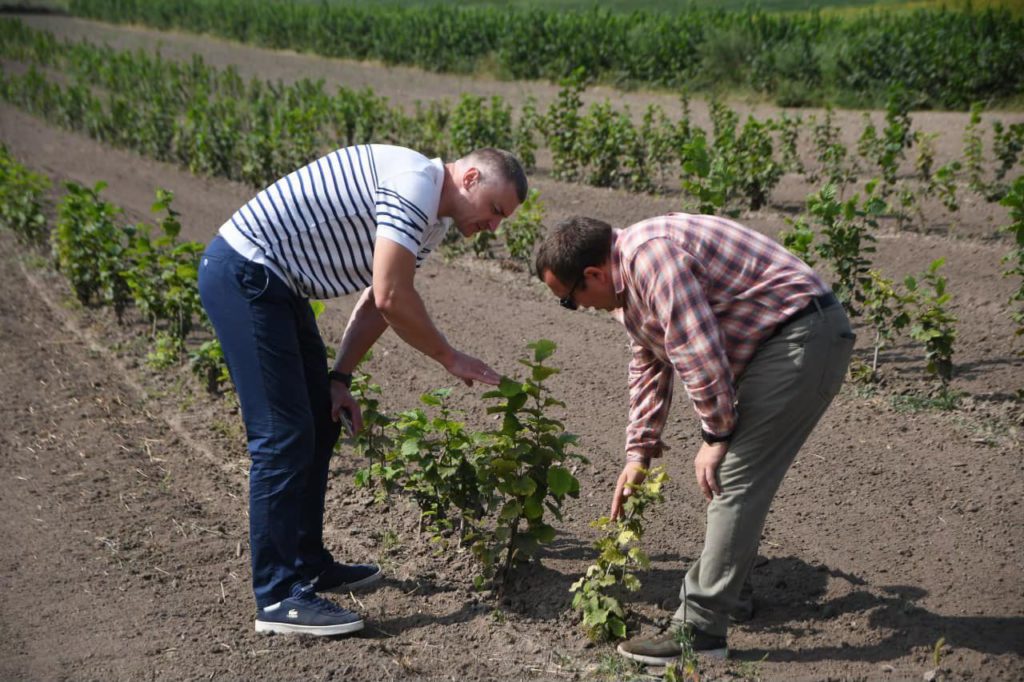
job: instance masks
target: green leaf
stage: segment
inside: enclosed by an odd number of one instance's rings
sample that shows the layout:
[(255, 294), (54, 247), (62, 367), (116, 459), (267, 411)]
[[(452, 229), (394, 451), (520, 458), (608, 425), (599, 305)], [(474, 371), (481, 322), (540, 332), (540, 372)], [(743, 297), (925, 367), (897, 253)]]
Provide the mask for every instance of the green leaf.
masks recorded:
[(508, 522), (513, 520), (520, 516), (523, 508), (518, 502), (510, 501), (504, 505), (499, 515), (499, 521)]
[(310, 306), (313, 311), (315, 319), (318, 319), (325, 309), (325, 305), (322, 301), (318, 300), (310, 300)]
[(406, 457), (408, 457), (419, 453), (420, 449), (420, 444), (419, 439), (411, 438), (404, 441), (401, 447), (401, 454)]
[(527, 519), (533, 520), (541, 518), (543, 515), (543, 508), (539, 501), (534, 497), (530, 497), (525, 500), (524, 507), (524, 511)]
[(530, 496), (536, 491), (537, 485), (535, 481), (530, 476), (522, 476), (517, 480), (513, 486), (513, 490), (517, 495), (524, 496)]
[(538, 524), (532, 531), (535, 538), (542, 544), (550, 543), (555, 538), (556, 532), (552, 526), (545, 524)]
[(618, 535), (616, 541), (618, 545), (623, 546), (632, 541), (636, 539), (636, 535), (633, 531), (628, 529), (623, 529)]
[(532, 380), (539, 383), (551, 376), (560, 372), (560, 370), (555, 368), (537, 365), (533, 367), (532, 374)]
[(534, 356), (535, 362), (542, 362), (553, 354), (557, 346), (553, 341), (542, 339), (528, 345), (528, 348), (534, 349)]
[(578, 484), (574, 476), (565, 468), (554, 466), (549, 469), (547, 473), (547, 479), (548, 487), (555, 496), (561, 497), (568, 493), (573, 487), (574, 483)]
[(513, 396), (508, 399), (508, 404), (507, 409), (514, 412), (519, 411), (526, 403), (529, 396), (525, 393), (520, 393), (520, 394)]
[(424, 404), (432, 406), (441, 406), (442, 402), (440, 398), (435, 395), (431, 394), (425, 394), (420, 396), (420, 399)]
[(612, 618), (608, 623), (608, 630), (616, 639), (624, 639), (626, 636), (626, 626), (624, 622), (617, 618)]
[(639, 580), (635, 575), (628, 573), (623, 576), (622, 581), (624, 587), (629, 591), (634, 592), (638, 590), (642, 586)]
[(498, 389), (501, 395), (507, 398), (511, 398), (523, 393), (524, 389), (522, 384), (507, 377), (502, 376)]

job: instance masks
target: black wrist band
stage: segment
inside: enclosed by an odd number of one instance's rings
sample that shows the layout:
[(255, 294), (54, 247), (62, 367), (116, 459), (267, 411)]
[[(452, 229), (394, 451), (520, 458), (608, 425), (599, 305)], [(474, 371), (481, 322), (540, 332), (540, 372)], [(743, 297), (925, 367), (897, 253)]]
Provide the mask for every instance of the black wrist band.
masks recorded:
[(335, 370), (328, 371), (328, 380), (342, 382), (347, 388), (351, 388), (352, 378), (352, 374), (342, 372)]
[(702, 429), (701, 430), (701, 436), (703, 441), (708, 444), (713, 444), (726, 442), (731, 439), (731, 434), (724, 436), (717, 436), (713, 435)]

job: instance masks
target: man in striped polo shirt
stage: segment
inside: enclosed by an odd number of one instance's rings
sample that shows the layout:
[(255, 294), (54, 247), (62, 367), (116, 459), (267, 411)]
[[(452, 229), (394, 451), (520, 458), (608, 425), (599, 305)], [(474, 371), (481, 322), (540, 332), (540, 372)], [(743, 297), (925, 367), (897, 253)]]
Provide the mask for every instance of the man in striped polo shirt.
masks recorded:
[(613, 494), (611, 516), (618, 517), (630, 486), (640, 483), (652, 460), (668, 448), (660, 438), (668, 416), (674, 378), (677, 374), (700, 420), (702, 443), (694, 459), (695, 476), (708, 505), (704, 550), (685, 576), (672, 628), (657, 636), (632, 639), (619, 646), (619, 654), (648, 664), (665, 666), (681, 656), (680, 630), (684, 631), (698, 653), (727, 657), (726, 631), (730, 620), (747, 619), (754, 613), (748, 578), (770, 503), (795, 455), (841, 387), (856, 339), (842, 306), (812, 269), (769, 238), (731, 221), (712, 216), (669, 214), (616, 230), (598, 220), (577, 216), (561, 223), (543, 241), (536, 258), (536, 272), (567, 309), (587, 306), (612, 311), (628, 330), (632, 352), (628, 375), (630, 401), (624, 467)]
[[(493, 231), (526, 198), (527, 181), (520, 163), (509, 152), (485, 147), (447, 164), (402, 147), (368, 144), (339, 149), (287, 175), (257, 194), (223, 225), (200, 261), (199, 294), (215, 329), (239, 397), (251, 455), (249, 508), (252, 581), (257, 606), (256, 631), (324, 635), (346, 634), (363, 628), (361, 617), (317, 595), (324, 592), (343, 592), (376, 584), (381, 576), (378, 566), (337, 563), (323, 545), (322, 528), (329, 460), (345, 420), (355, 432), (363, 426), (359, 406), (349, 391), (353, 368), (389, 326), (412, 347), (432, 358), (465, 383), (497, 384), (500, 376), (485, 363), (452, 347), (433, 323), (414, 285), (415, 270), (440, 243), (452, 223), (466, 237), (485, 230)], [(360, 292), (331, 371), (309, 299), (333, 297)]]

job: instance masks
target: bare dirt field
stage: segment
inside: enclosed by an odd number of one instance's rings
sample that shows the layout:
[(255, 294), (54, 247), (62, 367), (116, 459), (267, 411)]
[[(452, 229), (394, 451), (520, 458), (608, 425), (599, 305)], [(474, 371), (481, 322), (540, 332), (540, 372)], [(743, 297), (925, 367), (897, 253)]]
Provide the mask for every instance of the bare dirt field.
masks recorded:
[[(591, 520), (605, 513), (621, 460), (626, 404), (626, 336), (609, 316), (563, 311), (539, 282), (482, 261), (436, 259), (421, 270), (418, 285), (438, 325), (456, 345), (513, 375), (527, 342), (547, 337), (558, 344), (552, 388), (569, 404), (564, 419), (592, 462), (579, 470), (582, 490), (539, 562), (517, 573), (512, 591), (501, 601), (486, 600), (473, 590), (468, 556), (434, 555), (416, 531), (416, 512), (400, 503), (386, 511), (352, 488), (352, 473), (363, 464), (342, 447), (334, 463), (325, 536), (338, 559), (380, 561), (389, 576), (379, 591), (344, 599), (368, 621), (363, 634), (341, 639), (262, 637), (253, 633), (245, 515), (247, 458), (241, 424), (232, 398), (211, 399), (182, 371), (156, 374), (146, 368), (131, 334), (100, 313), (75, 307), (60, 280), (5, 234), (0, 236), (0, 443), (4, 473), (0, 483), (0, 679), (163, 679), (415, 680), (623, 679), (630, 669), (613, 667), (612, 647), (588, 645), (569, 606), (568, 587), (593, 559)], [(1005, 303), (1015, 284), (1000, 275), (1000, 259), (1010, 245), (992, 236), (1007, 212), (980, 201), (961, 210), (955, 237), (888, 231), (880, 237), (875, 263), (892, 277), (918, 272), (943, 255), (959, 322), (953, 388), (967, 395), (957, 411), (898, 411), (891, 396), (928, 391), (920, 350), (907, 343), (887, 351), (885, 382), (873, 393), (847, 385), (793, 465), (768, 519), (753, 580), (760, 606), (756, 619), (729, 632), (733, 661), (705, 666), (705, 678), (920, 680), (932, 668), (935, 643), (944, 637), (939, 676), (949, 679), (1024, 679), (1024, 450), (1021, 439), (1024, 366)], [(0, 105), (0, 139), (22, 162), (56, 180), (108, 181), (107, 199), (125, 208), (129, 220), (147, 219), (156, 186), (174, 191), (186, 238), (205, 241), (253, 191), (239, 184), (202, 177), (56, 129), (7, 105)], [(236, 63), (244, 74), (289, 80), (312, 75), (355, 87), (370, 85), (399, 102), (471, 92), (551, 98), (551, 85), (485, 81), (264, 51), (211, 39), (36, 16), (33, 26), (185, 58), (198, 51), (212, 64)], [(680, 579), (702, 546), (704, 504), (691, 474), (698, 430), (690, 407), (678, 399), (665, 439), (674, 446), (663, 460), (672, 479), (665, 504), (653, 514), (644, 544), (654, 560), (631, 604), (642, 632), (651, 632), (675, 609)], [(536, 179), (551, 222), (579, 212), (622, 225), (679, 207), (679, 198), (642, 196), (552, 181), (542, 165)], [(409, 408), (428, 389), (453, 384), (443, 371), (387, 333), (370, 365), (390, 411)], [(743, 216), (743, 222), (774, 236), (807, 190), (799, 178), (787, 178), (770, 209)], [(966, 114), (915, 114), (915, 126), (941, 133), (939, 154), (958, 155)], [(327, 343), (337, 343), (354, 300), (330, 301), (320, 323)], [(486, 420), (479, 388), (454, 391), (471, 424)], [(675, 106), (672, 95), (606, 92), (640, 108), (649, 100)], [(858, 353), (868, 355), (866, 329)], [(861, 113), (846, 112), (851, 127)]]

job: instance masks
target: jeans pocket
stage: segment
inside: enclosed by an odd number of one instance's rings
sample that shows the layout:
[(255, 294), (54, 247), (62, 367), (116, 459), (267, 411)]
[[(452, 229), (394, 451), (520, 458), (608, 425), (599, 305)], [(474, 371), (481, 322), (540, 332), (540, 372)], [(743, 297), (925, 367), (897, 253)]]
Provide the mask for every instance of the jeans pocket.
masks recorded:
[(856, 338), (856, 334), (851, 331), (843, 331), (833, 337), (827, 358), (823, 369), (822, 376), (819, 386), (819, 395), (826, 400), (832, 400), (838, 393), (845, 379)]
[(255, 301), (265, 294), (270, 284), (270, 275), (268, 270), (264, 264), (260, 264), (250, 261), (246, 261), (240, 265), (238, 271), (238, 284), (243, 295), (247, 301)]

